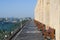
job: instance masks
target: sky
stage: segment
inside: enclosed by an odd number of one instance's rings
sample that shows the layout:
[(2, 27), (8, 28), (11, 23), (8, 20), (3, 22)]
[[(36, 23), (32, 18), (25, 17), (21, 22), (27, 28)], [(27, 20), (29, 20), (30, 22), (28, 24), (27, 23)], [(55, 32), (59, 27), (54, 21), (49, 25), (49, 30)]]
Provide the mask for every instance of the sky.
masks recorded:
[(0, 0), (0, 17), (19, 17), (17, 18), (26, 17), (34, 17), (34, 9), (36, 5), (36, 1), (38, 0)]

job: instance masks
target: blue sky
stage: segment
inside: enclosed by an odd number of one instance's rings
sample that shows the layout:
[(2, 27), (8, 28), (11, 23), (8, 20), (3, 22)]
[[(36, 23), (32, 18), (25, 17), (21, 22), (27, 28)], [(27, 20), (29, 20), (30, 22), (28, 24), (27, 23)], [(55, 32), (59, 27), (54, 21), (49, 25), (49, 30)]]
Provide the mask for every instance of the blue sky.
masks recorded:
[(34, 10), (36, 3), (37, 0), (0, 0), (0, 17), (20, 17), (18, 18), (23, 17), (33, 17), (34, 15)]

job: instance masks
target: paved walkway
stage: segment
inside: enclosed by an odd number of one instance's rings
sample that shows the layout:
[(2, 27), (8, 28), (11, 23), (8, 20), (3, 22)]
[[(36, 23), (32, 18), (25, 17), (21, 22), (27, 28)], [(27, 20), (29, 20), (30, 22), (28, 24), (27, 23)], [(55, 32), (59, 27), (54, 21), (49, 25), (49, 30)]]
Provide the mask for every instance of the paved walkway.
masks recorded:
[(34, 21), (29, 22), (26, 26), (25, 24), (24, 28), (11, 40), (44, 40), (44, 39), (41, 32), (39, 31), (38, 30), (35, 24), (34, 25)]

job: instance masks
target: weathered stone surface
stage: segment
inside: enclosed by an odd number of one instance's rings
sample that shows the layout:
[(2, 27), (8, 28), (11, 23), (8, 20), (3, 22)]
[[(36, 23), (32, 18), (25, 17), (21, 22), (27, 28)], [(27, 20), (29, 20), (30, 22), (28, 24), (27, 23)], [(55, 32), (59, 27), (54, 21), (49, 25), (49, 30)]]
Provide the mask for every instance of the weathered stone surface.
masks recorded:
[(37, 2), (35, 10), (35, 20), (36, 20), (46, 25), (46, 29), (48, 29), (50, 27), (55, 29), (56, 30), (55, 33), (56, 31), (55, 37), (56, 35), (56, 40), (60, 40), (60, 0), (37, 0)]

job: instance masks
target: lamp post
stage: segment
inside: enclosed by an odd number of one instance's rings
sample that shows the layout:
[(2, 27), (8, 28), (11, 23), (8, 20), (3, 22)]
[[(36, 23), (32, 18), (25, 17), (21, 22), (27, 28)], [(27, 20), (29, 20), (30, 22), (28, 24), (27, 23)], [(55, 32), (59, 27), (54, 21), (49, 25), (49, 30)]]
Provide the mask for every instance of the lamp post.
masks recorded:
[(21, 26), (22, 29), (22, 18), (20, 18)]

